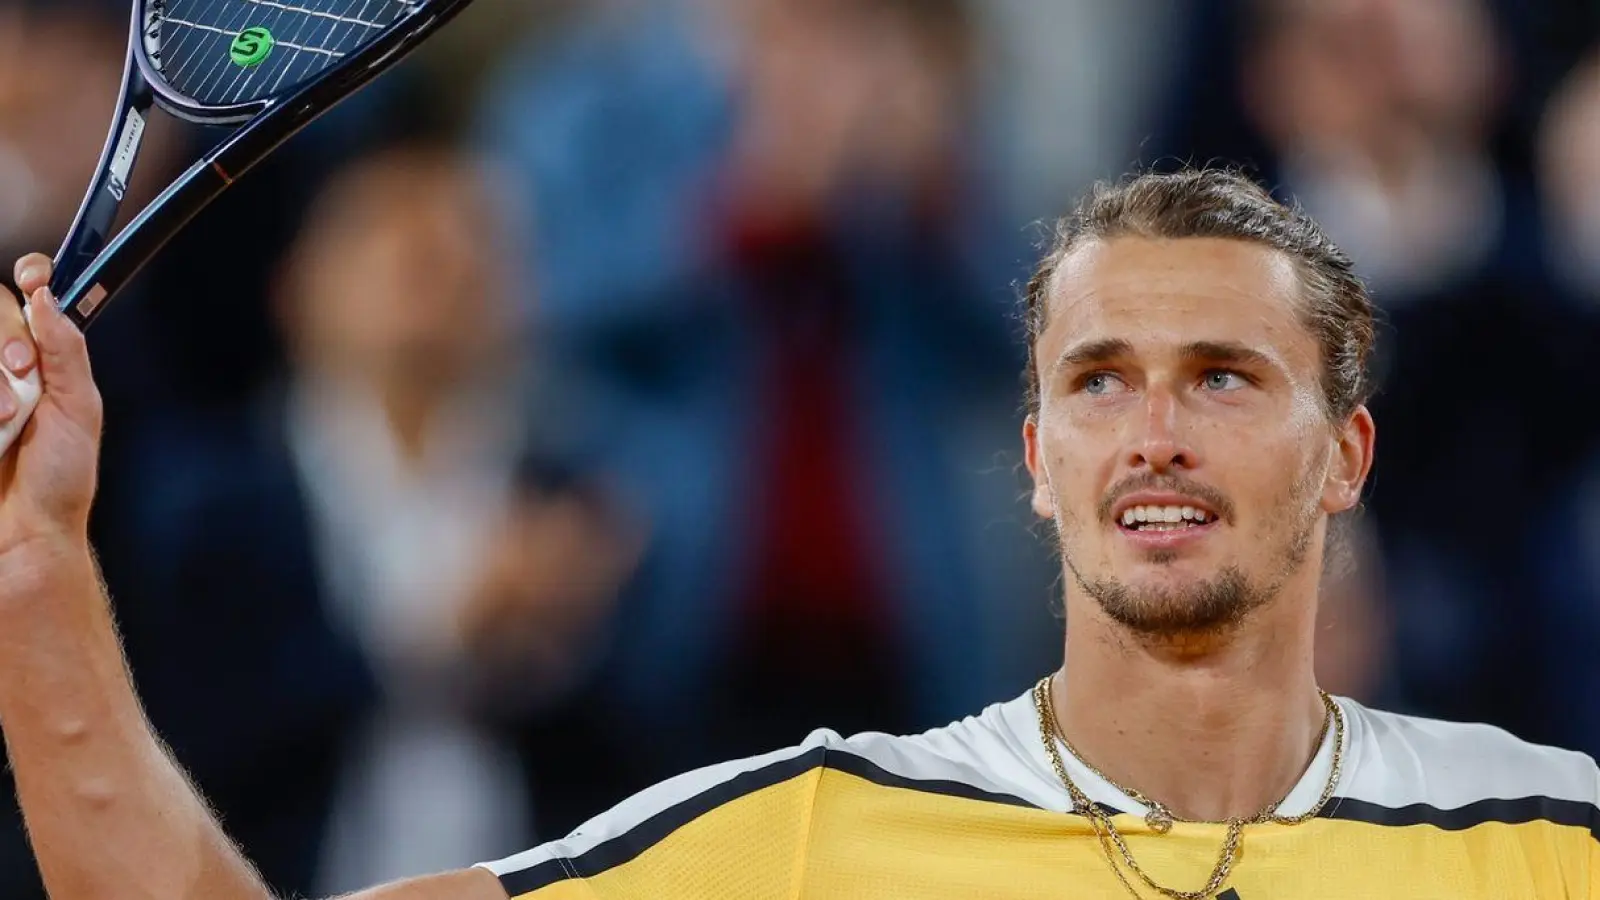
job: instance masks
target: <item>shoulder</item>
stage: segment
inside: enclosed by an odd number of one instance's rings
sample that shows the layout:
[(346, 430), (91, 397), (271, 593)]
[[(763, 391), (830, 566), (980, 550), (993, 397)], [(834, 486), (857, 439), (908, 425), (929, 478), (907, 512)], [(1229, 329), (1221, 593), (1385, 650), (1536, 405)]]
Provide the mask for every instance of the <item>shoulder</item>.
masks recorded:
[(1500, 728), (1485, 724), (1453, 722), (1372, 710), (1347, 700), (1342, 702), (1352, 717), (1351, 743), (1352, 767), (1341, 794), (1343, 806), (1352, 803), (1381, 819), (1429, 822), (1462, 828), (1484, 821), (1546, 821), (1590, 828), (1600, 837), (1600, 768), (1590, 756), (1574, 751), (1528, 742)]
[(830, 769), (888, 785), (1018, 805), (1041, 806), (1054, 803), (1057, 789), (1053, 774), (1041, 766), (1042, 743), (1037, 734), (1030, 697), (1026, 696), (989, 706), (981, 712), (936, 729), (912, 735), (894, 736), (869, 732), (845, 738), (834, 735), (829, 745), (828, 765)]
[(503, 860), (483, 864), (517, 896), (556, 881), (588, 877), (624, 866), (672, 838), (678, 855), (705, 860), (714, 852), (734, 859), (761, 851), (741, 844), (780, 844), (789, 830), (798, 843), (806, 819), (826, 778), (846, 791), (853, 786), (911, 790), (1016, 806), (1036, 806), (1049, 787), (1028, 762), (1026, 745), (1017, 731), (1018, 700), (994, 706), (948, 726), (913, 735), (864, 733), (846, 737), (832, 730), (815, 730), (803, 742), (779, 751), (696, 770), (649, 788), (584, 824), (566, 837)]
[(520, 897), (561, 881), (583, 879), (630, 864), (685, 827), (737, 806), (739, 800), (759, 798), (792, 798), (786, 810), (794, 820), (793, 797), (809, 792), (808, 775), (820, 768), (835, 734), (819, 730), (797, 745), (771, 753), (707, 767), (680, 775), (644, 790), (585, 823), (566, 836), (512, 856), (478, 865), (498, 876), (510, 896)]

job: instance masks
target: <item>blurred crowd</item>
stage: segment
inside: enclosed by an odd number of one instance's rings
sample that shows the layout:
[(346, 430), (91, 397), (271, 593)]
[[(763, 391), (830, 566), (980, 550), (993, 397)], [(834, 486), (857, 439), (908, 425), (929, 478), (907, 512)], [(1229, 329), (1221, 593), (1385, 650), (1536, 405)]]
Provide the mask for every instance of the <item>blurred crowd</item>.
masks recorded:
[[(1497, 723), (1531, 739), (1600, 753), (1600, 33), (1600, 6), (1577, 0), (482, 0), (421, 54), (295, 139), (200, 217), (102, 318), (89, 341), (109, 412), (96, 540), (148, 713), (269, 880), (285, 895), (316, 896), (497, 857), (559, 835), (646, 785), (699, 764), (793, 744), (813, 728), (920, 732), (1015, 695), (1059, 661), (1061, 578), (1047, 538), (1028, 513), (1019, 446), (1023, 349), (1016, 299), (1049, 221), (1094, 179), (1191, 163), (1238, 164), (1314, 214), (1355, 257), (1382, 308), (1378, 459), (1350, 570), (1330, 573), (1318, 657), (1326, 687), (1397, 711)], [(0, 256), (58, 247), (101, 147), (123, 55), (126, 0), (0, 0)], [(167, 121), (153, 128), (128, 204), (137, 208), (219, 134)], [(0, 825), (0, 896), (42, 897), (18, 818)]]

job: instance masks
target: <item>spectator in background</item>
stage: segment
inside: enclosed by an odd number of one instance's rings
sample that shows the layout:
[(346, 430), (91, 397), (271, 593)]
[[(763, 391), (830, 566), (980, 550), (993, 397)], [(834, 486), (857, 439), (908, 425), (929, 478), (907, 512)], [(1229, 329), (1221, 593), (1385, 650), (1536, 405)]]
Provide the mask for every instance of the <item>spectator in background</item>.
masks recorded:
[(485, 139), (538, 203), (533, 236), (546, 356), (557, 368), (568, 450), (615, 473), (651, 518), (654, 538), (639, 577), (628, 589), (604, 688), (621, 741), (648, 735), (655, 753), (592, 812), (641, 785), (696, 764), (791, 741), (822, 721), (841, 729), (911, 730), (949, 718), (996, 690), (1023, 687), (1021, 663), (1049, 653), (1047, 616), (1048, 559), (1025, 538), (1019, 481), (992, 457), (1021, 427), (1014, 400), (1022, 349), (1009, 315), (1026, 248), (1011, 245), (981, 179), (971, 136), (979, 42), (968, 5), (960, 0), (705, 1), (654, 4), (579, 31), (540, 63), (512, 62), (485, 110)]
[(1482, 0), (1268, 0), (1257, 2), (1252, 45), (1243, 66), (1245, 111), (1274, 149), (1281, 188), (1303, 204), (1360, 263), (1375, 292), (1390, 305), (1421, 297), (1477, 271), (1496, 246), (1504, 218), (1502, 188), (1487, 145), (1502, 77), (1495, 30)]
[[(289, 263), (283, 307), (295, 370), (287, 407), (288, 438), (318, 532), (330, 600), (377, 670), (385, 704), (358, 745), (342, 797), (323, 895), (445, 868), (498, 843), (529, 839), (528, 789), (510, 743), (499, 746), (465, 720), (464, 678), (487, 663), (550, 681), (581, 658), (581, 646), (603, 619), (603, 602), (626, 563), (606, 523), (574, 499), (513, 505), (527, 407), (504, 254), (496, 252), (505, 210), (497, 210), (484, 175), (448, 154), (401, 149), (369, 162), (336, 183), (319, 204)], [(504, 546), (491, 572), (485, 549)]]
[[(153, 434), (141, 467), (150, 479), (141, 516), (125, 528), (141, 566), (123, 593), (147, 652), (134, 660), (155, 721), (172, 734), (175, 750), (214, 795), (243, 842), (267, 854), (268, 875), (284, 893), (329, 895), (364, 884), (455, 866), (532, 839), (534, 788), (517, 732), (570, 683), (605, 626), (608, 601), (632, 561), (631, 541), (603, 497), (528, 455), (522, 352), (507, 291), (513, 277), (497, 240), (506, 217), (479, 168), (447, 150), (408, 144), (380, 153), (338, 176), (317, 202), (283, 270), (277, 308), (291, 351), (291, 376), (234, 430), (208, 420), (190, 438)], [(205, 649), (172, 661), (159, 648), (163, 637)]]

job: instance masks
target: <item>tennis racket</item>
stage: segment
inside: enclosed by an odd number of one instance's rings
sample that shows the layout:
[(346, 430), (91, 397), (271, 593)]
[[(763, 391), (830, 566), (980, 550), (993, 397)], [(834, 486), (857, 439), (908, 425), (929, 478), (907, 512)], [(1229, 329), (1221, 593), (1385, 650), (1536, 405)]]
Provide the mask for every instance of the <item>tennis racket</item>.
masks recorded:
[[(200, 212), (278, 146), (410, 54), (472, 0), (135, 0), (121, 94), (98, 169), (68, 236), (56, 257), (50, 288), (67, 317), (86, 330), (121, 288)], [(207, 125), (233, 126), (235, 130), (173, 182), (113, 239), (112, 230), (135, 168), (152, 105), (179, 119)], [(26, 380), (10, 377), (23, 409), (0, 433), (0, 454), (7, 452), (36, 405), (41, 394), (37, 367)]]

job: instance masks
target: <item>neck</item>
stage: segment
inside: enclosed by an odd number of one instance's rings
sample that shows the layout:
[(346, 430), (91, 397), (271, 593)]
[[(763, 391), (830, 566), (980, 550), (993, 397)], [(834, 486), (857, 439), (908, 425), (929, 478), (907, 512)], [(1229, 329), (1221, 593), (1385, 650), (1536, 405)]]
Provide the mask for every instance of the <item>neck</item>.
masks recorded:
[(1184, 640), (1153, 640), (1136, 635), (1105, 617), (1093, 600), (1076, 593), (1069, 603), (1065, 664), (1055, 685), (1055, 713), (1065, 735), (1085, 760), (1115, 783), (1134, 789), (1185, 818), (1212, 821), (1251, 816), (1290, 793), (1314, 755), (1326, 715), (1313, 674), (1315, 586), (1307, 597), (1285, 592), (1229, 634)]
[(429, 430), (444, 401), (443, 392), (420, 384), (380, 385), (379, 395), (387, 421), (403, 458), (410, 464), (420, 464), (426, 455)]
[(377, 412), (393, 440), (401, 463), (408, 468), (421, 466), (430, 450), (430, 434), (439, 415), (465, 385), (456, 380), (416, 378), (407, 373), (378, 372), (340, 365), (312, 366), (305, 367), (311, 374), (310, 382), (313, 390), (321, 390), (330, 385), (350, 390), (365, 404), (375, 404)]

